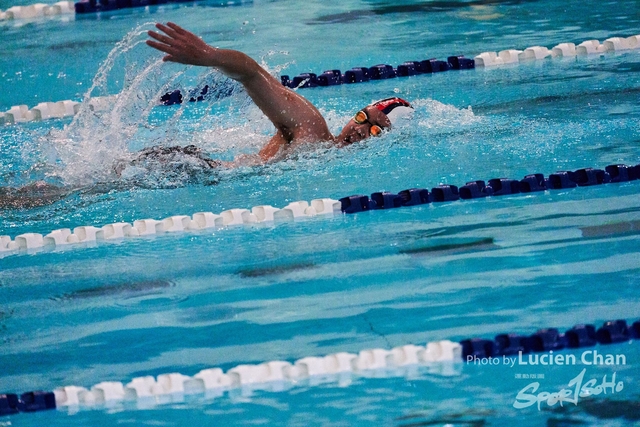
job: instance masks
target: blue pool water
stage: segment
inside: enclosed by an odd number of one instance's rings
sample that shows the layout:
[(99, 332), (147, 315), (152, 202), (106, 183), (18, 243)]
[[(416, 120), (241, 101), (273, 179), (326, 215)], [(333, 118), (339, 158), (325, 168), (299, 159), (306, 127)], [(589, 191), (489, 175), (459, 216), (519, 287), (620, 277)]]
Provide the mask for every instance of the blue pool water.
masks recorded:
[[(92, 86), (91, 97), (120, 94), (113, 108), (98, 116), (85, 112), (75, 118), (0, 127), (0, 187), (16, 187), (43, 179), (67, 187), (71, 193), (47, 206), (0, 210), (0, 236), (51, 230), (270, 204), (281, 207), (292, 201), (450, 184), (461, 185), (470, 180), (511, 177), (621, 163), (640, 164), (639, 51), (530, 62), (493, 69), (477, 69), (326, 88), (300, 89), (323, 113), (335, 134), (354, 112), (373, 100), (398, 94), (416, 106), (414, 121), (383, 137), (341, 150), (319, 147), (277, 164), (191, 177), (131, 171), (118, 180), (110, 172), (114, 161), (148, 145), (196, 145), (222, 159), (256, 151), (267, 141), (273, 127), (234, 85), (231, 96), (183, 106), (153, 107), (158, 94), (174, 88), (187, 89), (214, 82), (228, 89), (229, 82), (207, 70), (157, 63), (159, 55), (141, 44), (153, 21), (175, 21), (216, 46), (244, 50), (274, 72), (288, 75), (461, 54), (471, 57), (482, 52), (640, 34), (640, 17), (635, 1), (597, 3), (570, 1), (421, 2), (345, 1), (337, 5), (282, 0), (222, 6), (214, 1), (114, 12), (69, 20), (58, 17), (22, 22), (1, 22), (0, 111), (14, 105), (82, 98)], [(638, 261), (639, 181), (625, 183), (422, 206), (276, 224), (161, 235), (61, 250), (8, 255), (0, 258), (0, 392), (21, 392), (70, 385), (84, 386), (174, 372), (192, 375), (205, 368), (265, 362), (430, 342), (492, 336), (507, 332), (527, 334), (548, 326), (565, 330), (579, 323), (600, 323), (614, 319), (639, 320)], [(187, 423), (303, 425), (574, 425), (626, 425), (638, 422), (638, 341), (597, 347), (598, 352), (626, 355), (625, 366), (495, 366), (464, 364), (425, 366), (225, 392), (219, 396), (199, 394), (156, 404), (126, 402), (0, 418), (1, 425), (183, 425)], [(558, 391), (585, 368), (587, 378), (615, 377), (625, 385), (621, 391), (584, 399), (574, 406), (514, 409), (516, 394), (531, 381), (522, 376), (534, 374), (544, 391)], [(0, 3), (0, 9), (29, 2)]]

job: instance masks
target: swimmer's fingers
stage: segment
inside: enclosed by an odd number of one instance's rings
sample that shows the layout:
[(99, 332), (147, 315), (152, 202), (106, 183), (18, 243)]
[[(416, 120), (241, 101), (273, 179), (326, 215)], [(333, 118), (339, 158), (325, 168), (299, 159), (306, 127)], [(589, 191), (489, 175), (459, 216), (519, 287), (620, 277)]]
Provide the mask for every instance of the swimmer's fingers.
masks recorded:
[(157, 28), (166, 34), (171, 38), (176, 40), (180, 40), (186, 43), (192, 43), (199, 42), (202, 40), (194, 34), (171, 22), (169, 22), (165, 25), (157, 22), (156, 27)]
[(176, 33), (181, 35), (194, 34), (184, 29), (178, 25), (172, 22), (167, 22), (167, 27), (168, 27)]
[(174, 44), (174, 40), (164, 35), (157, 33), (153, 31), (148, 31), (148, 36), (166, 45), (170, 46)]
[(206, 56), (200, 52), (193, 53), (187, 48), (179, 46), (172, 46), (150, 40), (146, 40), (147, 45), (167, 54), (163, 58), (163, 62), (174, 62), (189, 65), (210, 66), (209, 62)]
[(149, 31), (148, 34), (150, 37), (158, 41), (158, 42), (151, 40), (147, 40), (146, 44), (160, 51), (168, 54), (163, 59), (164, 61), (177, 62), (182, 62), (174, 57), (184, 50), (182, 44), (173, 38), (157, 33), (153, 31)]
[(168, 57), (176, 54), (177, 53), (177, 49), (165, 44), (156, 42), (151, 40), (147, 40), (146, 42), (149, 46), (154, 48), (169, 55), (165, 56), (164, 61), (169, 60)]
[(160, 23), (158, 23), (154, 26), (159, 30), (166, 34), (170, 37), (174, 39), (178, 39), (184, 36), (184, 30), (181, 31), (183, 32), (179, 32), (175, 30), (170, 27)]
[(186, 64), (204, 66), (215, 66), (214, 60), (217, 50), (209, 45), (196, 35), (183, 29), (177, 25), (172, 23), (165, 25), (158, 23), (155, 27), (165, 34), (163, 34), (153, 31), (148, 31), (148, 35), (152, 40), (147, 40), (148, 45), (168, 55), (163, 58), (164, 61), (176, 62)]

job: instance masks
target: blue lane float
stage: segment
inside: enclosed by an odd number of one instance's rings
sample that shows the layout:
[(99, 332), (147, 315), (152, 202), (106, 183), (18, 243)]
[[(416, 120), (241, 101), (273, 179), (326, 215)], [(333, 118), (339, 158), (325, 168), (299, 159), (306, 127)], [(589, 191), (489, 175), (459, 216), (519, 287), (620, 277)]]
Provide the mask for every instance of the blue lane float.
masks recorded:
[(24, 393), (19, 397), (15, 394), (0, 394), (0, 415), (9, 415), (16, 414), (20, 412), (33, 412), (56, 409), (56, 400), (53, 392), (49, 391), (33, 391)]
[(170, 3), (185, 2), (184, 0), (180, 1), (158, 0), (83, 0), (74, 4), (76, 14), (85, 14), (109, 11), (131, 8), (142, 7), (165, 4)]
[(460, 199), (459, 190), (457, 186), (453, 185), (440, 185), (431, 189), (432, 202), (442, 202), (455, 201)]
[(430, 203), (430, 195), (428, 189), (415, 188), (403, 190), (398, 193), (398, 195), (403, 201), (402, 206), (413, 206), (417, 205)]
[(565, 332), (566, 341), (569, 348), (575, 348), (595, 346), (597, 343), (596, 334), (596, 330), (594, 325), (586, 324), (581, 324), (575, 326), (571, 329)]
[(640, 179), (639, 171), (638, 165), (635, 168), (624, 165), (610, 165), (605, 168), (606, 173), (608, 173), (610, 177), (611, 182), (624, 182), (633, 180)]
[(339, 199), (341, 206), (342, 212), (347, 213), (355, 213), (375, 209), (375, 202), (369, 199), (369, 196), (363, 195), (356, 195), (352, 196), (346, 197)]
[(490, 187), (492, 191), (492, 195), (495, 196), (508, 195), (520, 193), (520, 181), (506, 178), (497, 178), (489, 180), (488, 187)]
[[(197, 0), (82, 0), (74, 4), (75, 14), (93, 14), (103, 12), (133, 8), (138, 8), (150, 6), (157, 6), (165, 4), (188, 3), (193, 3)], [(225, 3), (224, 6), (231, 6), (244, 3), (241, 1), (234, 1), (232, 0)]]
[(407, 77), (425, 74), (429, 74), (451, 70), (462, 70), (475, 68), (475, 61), (458, 54), (458, 56), (449, 56), (445, 62), (434, 58), (417, 61), (406, 61), (394, 67), (388, 64), (378, 64), (371, 67), (354, 67), (342, 73), (337, 69), (323, 71), (320, 75), (309, 72), (300, 74), (292, 78), (288, 75), (281, 75), (281, 83), (290, 88), (309, 88), (321, 86), (331, 86), (343, 84), (352, 84), (401, 77)]
[[(370, 200), (368, 196), (348, 196), (341, 199), (342, 205), (342, 212), (349, 214), (375, 209), (385, 209), (422, 204), (433, 202), (445, 202), (483, 198), (493, 196), (511, 195), (551, 190), (568, 189), (580, 187), (632, 181), (640, 179), (640, 164), (633, 166), (615, 164), (607, 166), (604, 170), (593, 168), (585, 168), (574, 171), (559, 171), (545, 178), (543, 174), (538, 173), (527, 175), (521, 180), (505, 178), (498, 178), (490, 179), (486, 184), (484, 180), (471, 181), (460, 187), (443, 184), (432, 188), (430, 192), (425, 189), (417, 189), (403, 190), (397, 194), (385, 192), (372, 193)], [(391, 202), (390, 198), (398, 198)]]
[(388, 192), (379, 192), (371, 194), (371, 200), (375, 202), (376, 206), (376, 209), (386, 209), (395, 208), (403, 206), (403, 199), (397, 194), (392, 193)]
[(597, 330), (596, 334), (596, 338), (599, 343), (606, 344), (617, 343), (626, 341), (630, 339), (630, 332), (625, 320), (617, 320), (615, 321), (606, 322), (602, 327)]
[(528, 337), (515, 334), (500, 334), (496, 336), (494, 341), (486, 340), (493, 344), (495, 348), (495, 356), (510, 356), (519, 354), (520, 352), (525, 353), (529, 352), (529, 343)]
[(560, 171), (550, 175), (547, 181), (547, 187), (550, 189), (562, 189), (573, 188), (577, 187), (577, 183), (572, 180), (569, 172), (565, 171)]
[(529, 346), (532, 352), (544, 352), (561, 350), (566, 347), (565, 335), (560, 333), (557, 328), (545, 328), (538, 331), (529, 337)]
[(606, 345), (624, 342), (631, 340), (636, 340), (640, 338), (640, 321), (635, 322), (629, 328), (625, 319), (604, 322), (602, 327), (598, 329), (592, 324), (579, 324), (563, 333), (555, 328), (549, 328), (541, 329), (529, 336), (524, 336), (516, 334), (498, 334), (494, 339), (474, 338), (466, 339), (461, 341), (463, 361), (469, 362), (480, 359), (487, 359), (495, 357), (510, 356), (523, 354), (556, 351), (594, 346), (597, 344)]
[(492, 188), (486, 186), (485, 181), (481, 180), (469, 182), (459, 188), (459, 192), (460, 198), (467, 200), (468, 199), (481, 198), (486, 197), (493, 194)]
[(47, 391), (34, 391), (32, 392), (23, 393), (18, 401), (18, 408), (20, 412), (33, 412), (54, 409), (56, 409), (56, 401), (53, 392)]
[(531, 174), (526, 176), (520, 181), (519, 186), (520, 192), (525, 193), (544, 191), (548, 188), (543, 174)]
[(161, 96), (160, 101), (161, 104), (167, 106), (178, 104), (182, 104), (186, 97), (189, 102), (198, 102), (206, 100), (218, 100), (230, 96), (234, 89), (233, 85), (219, 86), (221, 85), (214, 85), (213, 87), (209, 85), (204, 85), (201, 90), (195, 89), (184, 94), (179, 90), (175, 90), (168, 92)]
[(15, 414), (19, 412), (18, 406), (19, 402), (17, 394), (0, 394), (0, 415), (8, 415)]

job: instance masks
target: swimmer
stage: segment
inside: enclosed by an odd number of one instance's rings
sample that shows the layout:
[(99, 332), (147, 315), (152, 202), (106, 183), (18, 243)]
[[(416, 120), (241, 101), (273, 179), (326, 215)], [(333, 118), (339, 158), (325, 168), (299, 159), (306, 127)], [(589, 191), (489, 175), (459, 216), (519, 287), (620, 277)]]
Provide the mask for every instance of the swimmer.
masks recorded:
[[(163, 33), (149, 31), (148, 35), (154, 40), (147, 40), (148, 45), (166, 54), (162, 60), (190, 65), (212, 67), (242, 84), (250, 97), (275, 126), (277, 132), (252, 160), (253, 163), (265, 163), (283, 158), (300, 143), (331, 142), (340, 148), (373, 136), (379, 136), (385, 131), (390, 129), (395, 118), (409, 114), (413, 109), (407, 101), (395, 97), (382, 100), (367, 106), (357, 112), (337, 136), (332, 135), (323, 116), (309, 101), (274, 78), (254, 60), (245, 54), (235, 50), (215, 48), (205, 43), (201, 38), (173, 23), (169, 22), (165, 25), (158, 23), (155, 27)], [(247, 163), (248, 158), (244, 155), (240, 163)], [(232, 167), (235, 163), (223, 163), (223, 166)]]
[[(257, 155), (241, 155), (233, 163), (211, 159), (196, 146), (149, 147), (136, 154), (132, 159), (120, 161), (112, 167), (116, 177), (121, 177), (128, 165), (164, 174), (177, 173), (198, 178), (199, 174), (207, 170), (214, 172), (220, 168), (229, 168), (241, 165), (258, 165), (283, 159), (300, 144), (329, 142), (340, 148), (381, 134), (390, 129), (398, 118), (409, 115), (414, 108), (406, 101), (396, 97), (389, 98), (370, 104), (356, 113), (337, 136), (332, 135), (323, 116), (308, 100), (289, 88), (284, 86), (247, 55), (239, 51), (212, 47), (194, 34), (173, 23), (159, 24), (155, 27), (163, 33), (149, 31), (148, 35), (154, 40), (147, 40), (148, 45), (166, 54), (162, 60), (190, 65), (213, 67), (242, 84), (254, 102), (276, 127), (276, 133)], [(60, 187), (40, 181), (21, 188), (0, 187), (0, 209), (26, 209), (49, 205), (80, 189)], [(99, 193), (108, 191), (108, 187), (94, 186), (83, 191)]]

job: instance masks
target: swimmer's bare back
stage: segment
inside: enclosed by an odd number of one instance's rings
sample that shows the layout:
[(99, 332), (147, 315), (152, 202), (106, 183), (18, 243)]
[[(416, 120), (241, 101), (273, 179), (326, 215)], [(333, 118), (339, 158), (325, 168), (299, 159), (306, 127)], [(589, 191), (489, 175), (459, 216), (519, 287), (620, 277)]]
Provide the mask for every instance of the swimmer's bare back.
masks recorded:
[(334, 141), (334, 137), (329, 130), (326, 121), (318, 110), (306, 99), (283, 85), (246, 54), (235, 50), (215, 48), (205, 43), (201, 38), (173, 23), (162, 24), (158, 23), (155, 27), (164, 34), (149, 30), (148, 34), (153, 40), (146, 41), (148, 45), (166, 54), (163, 59), (165, 61), (191, 65), (213, 67), (242, 84), (254, 102), (276, 127), (276, 133), (260, 151), (259, 156), (262, 162), (273, 160), (285, 151), (290, 143), (301, 142)]
[(47, 183), (43, 181), (37, 181), (33, 183), (20, 188), (4, 187), (0, 187), (0, 210), (9, 209), (29, 209), (49, 205), (67, 196), (71, 191), (67, 189)]

